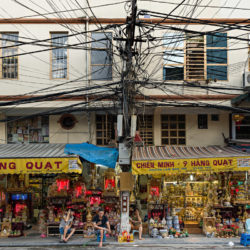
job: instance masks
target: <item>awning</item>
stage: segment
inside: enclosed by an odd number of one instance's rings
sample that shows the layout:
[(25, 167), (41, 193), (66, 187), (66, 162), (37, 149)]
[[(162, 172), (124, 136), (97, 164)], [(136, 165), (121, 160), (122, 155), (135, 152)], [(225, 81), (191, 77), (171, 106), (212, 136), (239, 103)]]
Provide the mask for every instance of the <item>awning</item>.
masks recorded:
[(211, 146), (205, 147), (170, 146), (147, 146), (143, 147), (137, 147), (133, 149), (132, 168), (132, 172), (134, 175), (147, 174), (162, 174), (175, 173), (198, 172), (209, 172), (242, 171), (246, 171), (250, 170), (250, 153), (247, 153), (232, 147)]
[(76, 155), (68, 155), (64, 153), (64, 149), (66, 144), (47, 144), (0, 144), (0, 174), (34, 174), (67, 173), (82, 173), (82, 165), (78, 156)]
[(118, 156), (118, 150), (115, 148), (102, 147), (96, 146), (92, 144), (86, 143), (83, 143), (79, 144), (66, 144), (65, 149), (65, 153), (72, 154), (70, 153), (76, 154), (80, 156), (84, 159), (90, 162), (106, 166), (111, 168), (115, 168)]
[(239, 95), (232, 99), (231, 100), (231, 104), (234, 105), (238, 106), (239, 105), (244, 102), (248, 102), (249, 104), (250, 100), (250, 93), (245, 93), (240, 95)]

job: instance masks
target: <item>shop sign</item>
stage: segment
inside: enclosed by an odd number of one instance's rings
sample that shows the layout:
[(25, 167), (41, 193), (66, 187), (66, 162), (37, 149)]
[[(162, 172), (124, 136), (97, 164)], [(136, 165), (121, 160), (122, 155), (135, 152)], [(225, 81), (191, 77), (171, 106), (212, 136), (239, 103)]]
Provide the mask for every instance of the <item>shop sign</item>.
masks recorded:
[(229, 171), (246, 171), (250, 170), (250, 157), (236, 157), (214, 158), (184, 159), (162, 160), (154, 160), (132, 161), (132, 174), (136, 175), (145, 174), (160, 174), (193, 172), (217, 172), (224, 171), (222, 172)]
[(16, 158), (18, 159), (0, 159), (0, 174), (38, 174), (42, 173), (46, 174), (53, 173), (69, 173), (71, 172), (80, 173), (82, 172), (81, 163), (79, 159), (77, 158), (30, 158), (22, 159)]

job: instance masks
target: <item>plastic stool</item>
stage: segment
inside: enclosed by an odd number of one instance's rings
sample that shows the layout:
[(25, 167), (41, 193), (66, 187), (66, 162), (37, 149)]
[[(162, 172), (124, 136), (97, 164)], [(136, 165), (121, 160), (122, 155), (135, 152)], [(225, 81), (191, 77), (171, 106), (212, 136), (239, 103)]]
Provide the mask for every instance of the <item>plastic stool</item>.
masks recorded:
[[(104, 230), (103, 237), (103, 242), (107, 241), (106, 240), (106, 233)], [(100, 233), (98, 233), (97, 236), (97, 242), (100, 242)]]
[(132, 231), (133, 237), (135, 233), (138, 233), (139, 235), (139, 231), (138, 230), (134, 230)]
[(250, 218), (246, 220), (245, 225), (246, 233), (249, 234), (250, 234)]
[(250, 245), (250, 234), (244, 233), (242, 233), (241, 236), (240, 244), (245, 246)]

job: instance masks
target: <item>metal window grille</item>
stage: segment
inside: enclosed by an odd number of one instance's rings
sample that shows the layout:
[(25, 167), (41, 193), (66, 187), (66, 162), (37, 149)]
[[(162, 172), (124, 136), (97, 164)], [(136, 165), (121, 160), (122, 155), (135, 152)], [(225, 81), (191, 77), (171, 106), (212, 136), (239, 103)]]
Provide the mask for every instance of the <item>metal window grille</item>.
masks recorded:
[(186, 47), (186, 74), (185, 79), (188, 80), (204, 80), (205, 78), (205, 51), (204, 36), (198, 36), (194, 34), (187, 34)]
[(145, 145), (153, 145), (154, 143), (154, 136), (153, 127), (154, 119), (153, 115), (140, 115), (142, 116), (138, 116), (138, 129), (140, 133), (140, 135)]
[(67, 33), (51, 33), (51, 39), (52, 37), (51, 44), (52, 48), (53, 46), (52, 53), (51, 71), (51, 75), (53, 79), (67, 78), (68, 61), (68, 57), (67, 52), (68, 54), (67, 48), (64, 46), (67, 46), (68, 40)]
[(16, 33), (5, 33), (3, 34), (2, 35), (2, 57), (3, 55), (2, 64), (2, 78), (7, 79), (17, 79), (18, 77), (18, 58), (17, 54), (18, 52), (18, 48), (16, 47), (7, 47), (9, 46), (13, 46), (17, 45), (18, 41), (18, 34)]
[(114, 139), (115, 139), (115, 128), (116, 116), (105, 114), (107, 115), (96, 115), (96, 144), (99, 145), (108, 145), (111, 140)]
[(208, 115), (206, 114), (199, 114), (198, 117), (198, 128), (201, 129), (208, 129)]
[(185, 115), (162, 115), (161, 118), (161, 141), (162, 145), (185, 145), (186, 143), (186, 122)]

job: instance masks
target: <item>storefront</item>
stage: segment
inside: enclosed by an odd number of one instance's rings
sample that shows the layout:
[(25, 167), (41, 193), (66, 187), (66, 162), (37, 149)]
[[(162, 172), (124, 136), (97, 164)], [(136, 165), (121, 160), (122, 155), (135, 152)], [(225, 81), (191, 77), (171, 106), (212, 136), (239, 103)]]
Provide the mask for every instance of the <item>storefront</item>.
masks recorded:
[[(51, 186), (56, 183), (58, 190), (58, 196), (61, 194), (59, 189), (64, 189), (64, 186), (61, 188), (62, 181), (69, 179), (79, 179), (82, 172), (82, 164), (77, 155), (65, 155), (64, 150), (65, 144), (2, 144), (0, 147), (0, 188), (1, 193), (0, 206), (0, 216), (1, 222), (0, 237), (15, 237), (24, 235), (24, 230), (30, 225), (37, 225), (38, 220), (41, 227), (41, 222), (42, 212), (47, 214), (48, 208), (52, 203), (49, 199)], [(44, 220), (43, 226), (47, 227)], [(69, 182), (67, 186), (69, 189)]]
[[(32, 226), (32, 232), (38, 233), (43, 237), (59, 235), (59, 227), (60, 221), (64, 213), (70, 208), (74, 213), (74, 226), (76, 229), (75, 234), (81, 235), (88, 238), (95, 237), (92, 223), (92, 219), (99, 207), (103, 207), (111, 217), (111, 223), (116, 226), (119, 222), (119, 201), (118, 178), (115, 173), (114, 169), (102, 167), (90, 162), (90, 160), (103, 162), (103, 158), (108, 159), (106, 152), (112, 149), (98, 148), (90, 144), (75, 144), (71, 145), (59, 144), (4, 144), (0, 146), (0, 237), (15, 237), (28, 235), (31, 230), (27, 230)], [(70, 146), (82, 149), (86, 146), (84, 151), (86, 155), (80, 154), (85, 158), (89, 157), (87, 161), (80, 161), (80, 157), (70, 151)], [(101, 151), (102, 156), (98, 156), (98, 150)]]
[(172, 235), (171, 237), (185, 237), (189, 234), (196, 233), (200, 233), (213, 234), (219, 237), (227, 237), (239, 234), (244, 228), (244, 222), (249, 216), (250, 195), (248, 191), (250, 187), (248, 176), (250, 168), (250, 155), (242, 151), (229, 147), (218, 147), (220, 146), (202, 147), (168, 146), (136, 147), (133, 154), (132, 172), (136, 177), (137, 183), (135, 193), (136, 199), (140, 201), (141, 209), (147, 221), (144, 225), (151, 236), (158, 237), (165, 237)]

